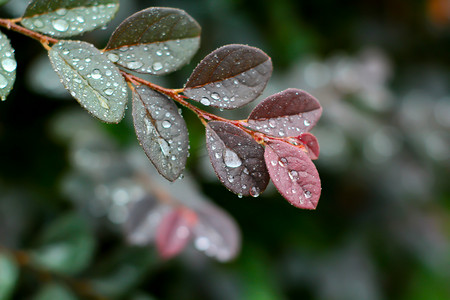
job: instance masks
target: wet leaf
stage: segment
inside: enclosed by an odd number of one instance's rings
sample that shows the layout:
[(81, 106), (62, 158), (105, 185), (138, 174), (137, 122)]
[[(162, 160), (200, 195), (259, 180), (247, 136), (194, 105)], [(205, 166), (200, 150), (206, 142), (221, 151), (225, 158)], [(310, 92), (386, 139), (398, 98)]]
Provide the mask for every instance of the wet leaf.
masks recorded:
[(318, 203), (321, 191), (321, 185), (319, 175), (314, 164), (305, 152), (298, 147), (284, 142), (273, 141), (268, 143), (266, 146), (264, 155), (270, 177), (278, 190), (286, 200), (296, 207), (306, 209), (315, 209)]
[(109, 123), (118, 123), (123, 117), (127, 100), (127, 86), (117, 67), (112, 63), (97, 49), (91, 44), (85, 42), (75, 41), (61, 41), (53, 46), (49, 52), (49, 56), (54, 69), (58, 74), (62, 81), (65, 87), (78, 102), (93, 115), (103, 121)]
[(192, 227), (197, 223), (197, 215), (192, 211), (184, 207), (182, 208), (176, 208), (164, 217), (164, 218), (157, 228), (156, 237), (156, 245), (159, 253), (162, 257), (167, 259), (175, 256), (183, 250), (192, 236)]
[(15, 81), (16, 75), (16, 71), (17, 63), (14, 56), (14, 49), (11, 47), (9, 39), (4, 34), (0, 32), (0, 93), (0, 98), (3, 102), (12, 89)]
[(133, 93), (133, 115), (134, 125), (137, 137), (146, 154), (154, 165), (160, 174), (170, 181), (175, 181), (180, 175), (184, 169), (188, 155), (188, 151), (189, 143), (187, 127), (185, 122), (173, 100), (164, 95), (145, 86), (138, 86)]
[(110, 60), (124, 67), (137, 72), (159, 75), (166, 74), (174, 71), (189, 62), (192, 57), (197, 51), (199, 47), (201, 28), (197, 22), (183, 10), (173, 8), (153, 7), (138, 12), (129, 17), (120, 24), (111, 37), (105, 49)]
[(171, 208), (167, 205), (163, 205), (152, 196), (148, 196), (143, 199), (133, 204), (130, 209), (129, 217), (124, 225), (125, 229), (125, 234), (129, 243), (135, 245), (143, 246), (149, 244), (155, 240), (156, 233), (156, 229), (162, 220), (168, 213)]
[(9, 299), (12, 293), (17, 281), (19, 273), (18, 267), (15, 261), (10, 257), (4, 254), (0, 253), (0, 300), (5, 300)]
[(119, 0), (55, 0), (51, 1), (47, 0), (34, 0), (27, 7), (21, 22), (23, 26), (31, 30), (43, 33), (52, 36), (60, 38), (68, 37), (80, 34), (94, 29), (104, 25), (113, 19), (119, 8)]
[(222, 262), (232, 260), (239, 253), (241, 246), (241, 236), (238, 227), (232, 217), (228, 215), (224, 210), (205, 202), (195, 210), (197, 214), (198, 219), (197, 223), (193, 229), (194, 239), (194, 244), (197, 250), (204, 252), (208, 256), (213, 257)]
[(296, 136), (303, 132), (309, 131), (316, 123), (320, 117), (322, 112), (322, 107), (316, 99), (307, 93), (301, 90), (291, 88), (270, 96), (257, 105), (251, 113), (248, 119), (248, 123), (249, 127), (268, 135), (277, 136)]
[(265, 87), (272, 73), (272, 63), (270, 57), (258, 48), (242, 45), (233, 44), (224, 46), (214, 51), (205, 57), (194, 70), (187, 82), (185, 86), (184, 94), (206, 106), (211, 106), (226, 109), (232, 109), (240, 107), (252, 101), (258, 97)]
[(319, 144), (316, 137), (310, 133), (306, 132), (301, 134), (301, 135), (297, 137), (298, 141), (305, 146), (308, 151), (308, 153), (309, 157), (313, 160), (317, 159), (319, 156), (320, 151)]
[(71, 291), (66, 287), (60, 284), (54, 283), (50, 283), (42, 288), (38, 293), (33, 299), (36, 300), (48, 300), (52, 299), (65, 300), (77, 300), (77, 296), (76, 298)]
[(243, 196), (251, 195), (255, 197), (264, 191), (269, 181), (269, 176), (264, 161), (264, 148), (259, 144), (247, 133), (235, 126), (224, 122), (215, 121), (209, 122), (206, 128), (206, 140), (209, 156), (213, 167), (220, 181), (231, 191), (236, 194)]
[(64, 216), (49, 224), (40, 239), (40, 246), (31, 252), (31, 257), (33, 264), (40, 266), (46, 269), (60, 273), (71, 275), (78, 273), (88, 266), (95, 250), (95, 240), (91, 231), (84, 219), (74, 214), (70, 214)]

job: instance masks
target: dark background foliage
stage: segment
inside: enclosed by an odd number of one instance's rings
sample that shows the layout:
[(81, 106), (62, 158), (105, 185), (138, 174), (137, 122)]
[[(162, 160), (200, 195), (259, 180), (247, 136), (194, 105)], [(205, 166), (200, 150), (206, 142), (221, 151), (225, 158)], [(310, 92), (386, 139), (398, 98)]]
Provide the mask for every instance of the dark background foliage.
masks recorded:
[[(13, 32), (2, 29), (11, 39), (18, 63), (16, 87), (0, 107), (0, 245), (9, 249), (36, 250), (50, 234), (47, 228), (64, 228), (58, 221), (62, 218), (71, 224), (71, 238), (93, 231), (93, 234), (69, 244), (82, 263), (74, 267), (75, 258), (61, 262), (61, 269), (81, 268), (74, 276), (78, 279), (100, 278), (103, 282), (102, 291), (129, 299), (325, 299), (449, 299), (450, 230), (449, 205), (450, 90), (449, 57), (450, 50), (448, 2), (444, 0), (312, 1), (279, 0), (275, 1), (208, 0), (188, 1), (121, 1), (121, 9), (116, 19), (105, 29), (84, 35), (82, 39), (104, 48), (111, 32), (127, 15), (149, 6), (168, 6), (184, 9), (203, 26), (201, 49), (189, 65), (170, 76), (150, 79), (167, 87), (181, 87), (199, 60), (217, 47), (229, 43), (242, 43), (261, 48), (272, 57), (275, 72), (263, 96), (291, 87), (305, 89), (320, 101), (324, 110), (322, 119), (312, 132), (319, 138), (322, 154), (316, 163), (322, 182), (322, 195), (316, 211), (299, 210), (291, 206), (271, 187), (259, 198), (239, 198), (226, 190), (214, 176), (205, 151), (204, 128), (192, 113), (184, 111), (190, 133), (191, 155), (188, 160), (188, 169), (205, 194), (234, 217), (242, 229), (243, 243), (241, 255), (230, 263), (223, 264), (187, 251), (171, 261), (162, 262), (155, 255), (154, 247), (128, 247), (113, 216), (97, 218), (83, 210), (75, 198), (89, 202), (96, 201), (93, 191), (100, 183), (85, 177), (71, 176), (93, 159), (108, 164), (115, 157), (106, 150), (112, 142), (116, 152), (137, 145), (128, 110), (126, 119), (118, 125), (106, 125), (90, 118), (62, 88), (43, 58), (45, 51), (38, 43)], [(49, 282), (61, 283), (61, 278), (41, 278), (28, 269), (21, 269), (13, 299), (30, 299), (39, 292), (43, 298), (52, 287)], [(1, 9), (2, 17), (16, 17), (22, 14), (27, 1), (13, 0)], [(77, 127), (96, 131), (101, 138), (95, 145), (97, 153), (85, 139), (73, 140)], [(255, 103), (237, 112), (216, 112), (231, 118), (243, 118)], [(48, 259), (55, 261), (59, 252), (55, 250)]]

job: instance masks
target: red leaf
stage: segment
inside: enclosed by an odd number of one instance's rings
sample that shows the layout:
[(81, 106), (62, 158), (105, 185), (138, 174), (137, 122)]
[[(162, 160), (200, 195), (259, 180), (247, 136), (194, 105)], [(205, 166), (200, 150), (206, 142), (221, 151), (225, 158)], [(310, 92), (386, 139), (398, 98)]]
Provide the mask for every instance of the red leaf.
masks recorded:
[(321, 191), (321, 184), (319, 176), (315, 166), (305, 152), (300, 148), (285, 142), (271, 141), (266, 146), (264, 155), (267, 167), (271, 178), (278, 190), (288, 202), (299, 208), (310, 209), (315, 209), (318, 203)]
[(157, 228), (156, 239), (156, 244), (158, 251), (162, 257), (167, 259), (176, 255), (182, 251), (192, 236), (192, 229), (197, 221), (197, 217), (194, 212), (186, 208), (177, 208), (165, 216), (164, 218)]
[(271, 96), (265, 99), (259, 104), (255, 108), (250, 114), (247, 122), (250, 128), (274, 136), (296, 136), (303, 132), (309, 131), (314, 126), (321, 116), (322, 108), (318, 101), (311, 95), (301, 90), (291, 88)]
[(319, 157), (320, 149), (317, 139), (314, 135), (308, 132), (306, 132), (297, 137), (298, 141), (299, 141), (305, 146), (308, 151), (308, 153), (309, 157), (313, 160), (315, 160)]

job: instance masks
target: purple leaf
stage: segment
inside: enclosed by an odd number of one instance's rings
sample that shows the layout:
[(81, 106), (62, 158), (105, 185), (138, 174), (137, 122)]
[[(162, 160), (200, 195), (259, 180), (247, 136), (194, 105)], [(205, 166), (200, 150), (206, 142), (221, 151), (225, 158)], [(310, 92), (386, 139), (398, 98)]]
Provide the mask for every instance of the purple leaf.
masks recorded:
[(319, 143), (318, 142), (316, 137), (312, 134), (308, 132), (306, 132), (301, 134), (301, 135), (297, 137), (298, 141), (305, 146), (308, 151), (308, 154), (311, 159), (314, 160), (318, 159), (320, 151)]
[(177, 208), (168, 214), (167, 214), (157, 228), (156, 237), (156, 244), (158, 251), (162, 257), (168, 259), (176, 255), (183, 250), (186, 245), (192, 236), (192, 229), (197, 221), (197, 217), (194, 212), (186, 208)]
[(188, 154), (188, 133), (185, 121), (179, 113), (176, 105), (170, 98), (145, 86), (139, 86), (133, 92), (133, 117), (136, 134), (141, 145), (145, 152), (160, 174), (170, 181), (176, 180), (184, 169)]
[(265, 160), (271, 178), (278, 190), (286, 200), (296, 207), (306, 209), (315, 209), (318, 203), (321, 191), (321, 185), (319, 175), (314, 164), (305, 152), (300, 148), (285, 142), (273, 141), (267, 144), (265, 150)]
[(206, 132), (206, 139), (208, 151), (212, 165), (220, 181), (231, 191), (236, 194), (246, 196), (251, 195), (255, 197), (264, 191), (269, 181), (269, 176), (264, 161), (264, 148), (259, 144), (247, 133), (235, 126), (224, 122), (215, 121), (207, 123)]
[(239, 253), (241, 244), (240, 232), (234, 220), (223, 210), (210, 204), (205, 202), (195, 210), (199, 219), (193, 230), (194, 240), (194, 244), (197, 250), (205, 252), (206, 255), (213, 257), (222, 262), (231, 260)]
[(291, 88), (271, 96), (265, 99), (253, 109), (247, 121), (250, 128), (272, 136), (296, 136), (303, 132), (307, 132), (314, 126), (321, 116), (322, 108), (318, 101), (311, 95), (301, 90)]
[(158, 7), (151, 7), (138, 12), (134, 14), (122, 22), (114, 32), (111, 37), (105, 50), (109, 59), (114, 62), (128, 69), (138, 72), (159, 75), (166, 74), (176, 70), (187, 63), (196, 52), (199, 46), (201, 29), (198, 23), (184, 11), (176, 8)]
[(205, 57), (194, 70), (187, 82), (185, 86), (184, 94), (206, 106), (211, 106), (226, 109), (232, 109), (240, 107), (256, 99), (261, 93), (265, 87), (272, 73), (272, 63), (270, 57), (258, 48), (242, 45), (233, 44), (224, 46), (214, 51)]

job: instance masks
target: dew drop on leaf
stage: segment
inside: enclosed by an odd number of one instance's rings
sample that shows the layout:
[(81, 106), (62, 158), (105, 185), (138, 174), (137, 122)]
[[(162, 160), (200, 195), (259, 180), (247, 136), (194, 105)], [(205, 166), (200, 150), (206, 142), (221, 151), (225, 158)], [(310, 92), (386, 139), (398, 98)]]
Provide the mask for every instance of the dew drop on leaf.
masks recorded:
[(0, 73), (0, 87), (1, 89), (5, 88), (8, 84), (8, 82), (6, 78), (2, 75)]
[(171, 127), (171, 123), (169, 121), (165, 120), (162, 122), (162, 127), (165, 128), (166, 128), (166, 129)]
[(52, 23), (54, 29), (60, 32), (63, 32), (67, 31), (69, 27), (69, 23), (63, 19), (55, 19), (57, 20), (53, 20)]
[(98, 69), (94, 69), (91, 74), (91, 77), (94, 79), (100, 79), (102, 77), (101, 73)]
[(152, 67), (153, 67), (154, 70), (157, 71), (161, 70), (163, 67), (162, 63), (158, 62), (155, 62)]
[(107, 56), (108, 59), (112, 62), (117, 62), (119, 60), (119, 56), (117, 54), (113, 53), (109, 53)]
[(8, 58), (6, 58), (1, 61), (1, 64), (4, 70), (8, 72), (12, 72), (12, 71), (16, 70), (17, 64), (17, 63), (14, 59)]
[(203, 97), (200, 102), (202, 104), (206, 106), (209, 106), (211, 103), (209, 99), (205, 97)]
[(240, 166), (242, 165), (242, 161), (241, 160), (235, 152), (227, 148), (225, 151), (224, 160), (226, 166), (231, 168), (235, 168)]

